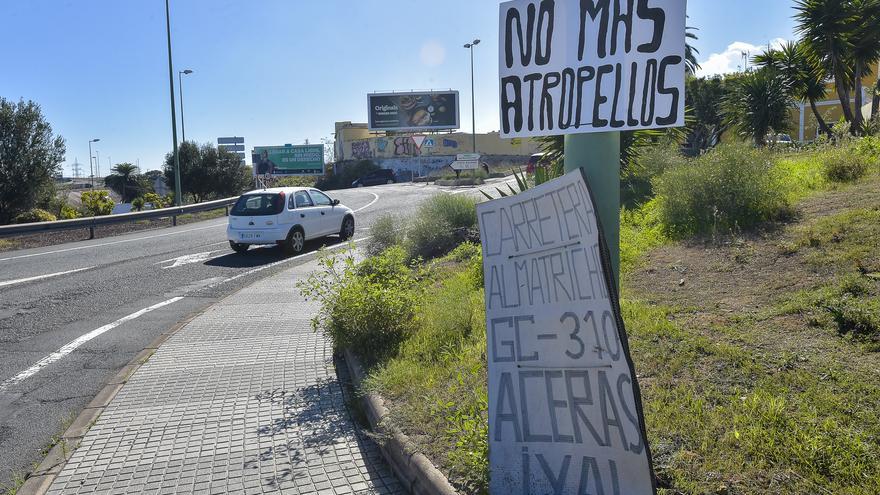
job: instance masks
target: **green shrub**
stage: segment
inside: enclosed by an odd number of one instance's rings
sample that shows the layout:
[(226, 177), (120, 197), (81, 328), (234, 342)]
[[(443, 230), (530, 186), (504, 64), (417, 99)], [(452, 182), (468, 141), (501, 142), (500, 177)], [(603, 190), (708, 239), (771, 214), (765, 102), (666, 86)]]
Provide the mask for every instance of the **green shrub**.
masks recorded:
[(49, 212), (39, 208), (35, 208), (19, 214), (14, 218), (14, 222), (19, 224), (26, 223), (40, 222), (53, 221), (57, 220), (56, 216)]
[(827, 150), (822, 154), (823, 170), (826, 179), (833, 182), (853, 182), (864, 176), (868, 171), (870, 164), (870, 159), (867, 154), (858, 152), (856, 146), (840, 146), (842, 147), (832, 148)]
[(368, 240), (365, 247), (368, 256), (374, 256), (391, 247), (402, 243), (404, 235), (404, 223), (402, 219), (392, 214), (383, 214), (370, 226), (369, 233), (370, 238)]
[(272, 187), (315, 187), (317, 178), (313, 176), (288, 176), (286, 177), (281, 177), (275, 180)]
[(73, 219), (78, 218), (82, 215), (74, 208), (70, 206), (65, 204), (66, 205), (62, 205), (60, 212), (60, 219)]
[(849, 334), (857, 338), (862, 338), (876, 341), (880, 340), (880, 303), (875, 299), (865, 299), (852, 297), (847, 294), (835, 300), (830, 301), (823, 307), (831, 316), (837, 326), (838, 332), (842, 335)]
[(705, 233), (725, 233), (738, 229), (745, 229), (766, 221), (780, 218), (791, 212), (782, 187), (772, 168), (769, 153), (742, 145), (725, 145), (716, 148), (705, 155), (669, 170), (658, 179), (656, 185), (659, 201), (660, 217), (666, 231), (673, 235), (681, 235)]
[(653, 183), (666, 171), (687, 163), (687, 159), (679, 153), (674, 146), (649, 146), (642, 149), (634, 161), (621, 170), (621, 200), (622, 204), (632, 207), (643, 203), (654, 196)]
[(430, 198), (420, 205), (407, 229), (405, 244), (410, 259), (421, 257), (426, 259), (444, 255), (464, 241), (475, 237), (477, 224), (475, 200), (462, 195), (442, 194)]
[(159, 195), (151, 192), (152, 193), (146, 193), (143, 197), (143, 204), (151, 203), (154, 209), (163, 208), (173, 203), (166, 202), (166, 199)]
[(111, 198), (108, 191), (104, 190), (95, 190), (91, 191), (81, 192), (82, 210), (85, 216), (95, 216), (110, 215), (115, 204)]
[(368, 258), (362, 265), (354, 266), (353, 254), (322, 256), (319, 263), (321, 268), (297, 285), (306, 299), (318, 301), (322, 307), (312, 321), (313, 328), (325, 331), (337, 349), (349, 348), (355, 351), (369, 364), (381, 362), (396, 353), (400, 345), (416, 326), (415, 315), (424, 290), (420, 272), (407, 265), (404, 251), (399, 247), (394, 247), (375, 257)]

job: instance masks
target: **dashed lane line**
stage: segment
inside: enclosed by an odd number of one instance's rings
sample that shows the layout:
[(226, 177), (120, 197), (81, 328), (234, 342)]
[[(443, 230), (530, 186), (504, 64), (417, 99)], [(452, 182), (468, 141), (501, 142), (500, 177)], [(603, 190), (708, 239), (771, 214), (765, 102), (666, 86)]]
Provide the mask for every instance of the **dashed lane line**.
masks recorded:
[(88, 267), (47, 274), (19, 279), (14, 280), (0, 281), (0, 287), (2, 287), (33, 281), (65, 275), (83, 271), (95, 268), (95, 266)]
[(30, 367), (0, 384), (0, 392), (5, 391), (9, 387), (18, 383), (34, 375), (44, 368), (66, 356), (82, 345), (106, 332), (152, 311), (174, 303), (183, 299), (183, 297), (174, 297), (140, 310), (89, 332), (68, 343), (49, 355), (40, 360)]

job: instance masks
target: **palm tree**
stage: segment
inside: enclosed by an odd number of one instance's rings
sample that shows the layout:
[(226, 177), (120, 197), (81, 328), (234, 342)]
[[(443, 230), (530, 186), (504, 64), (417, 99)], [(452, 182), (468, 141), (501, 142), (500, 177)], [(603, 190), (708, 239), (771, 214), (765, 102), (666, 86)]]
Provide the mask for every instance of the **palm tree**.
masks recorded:
[(756, 146), (763, 147), (766, 143), (766, 138), (772, 131), (781, 132), (789, 129), (788, 112), (793, 103), (788, 81), (769, 68), (762, 68), (745, 74), (735, 82), (731, 92), (726, 96), (723, 103), (728, 124), (742, 135), (753, 140)]
[[(685, 47), (685, 69), (687, 75), (693, 75), (701, 68), (696, 58), (699, 52), (694, 46), (686, 42)], [(698, 30), (698, 28), (692, 27), (686, 27), (686, 39), (698, 40), (697, 35), (690, 30)]]
[(813, 64), (808, 57), (805, 45), (802, 41), (795, 42), (789, 40), (778, 50), (769, 48), (753, 58), (753, 63), (759, 67), (765, 67), (776, 71), (788, 81), (793, 96), (802, 101), (809, 101), (811, 109), (817, 121), (820, 130), (823, 134), (830, 135), (830, 130), (827, 125), (817, 107), (816, 101), (825, 99), (827, 92), (823, 69)]
[[(852, 41), (852, 31), (857, 19), (853, 12), (852, 0), (796, 0), (794, 17), (798, 24), (796, 29), (804, 43), (805, 51), (811, 63), (824, 67), (835, 80), (835, 87), (846, 121), (853, 122), (853, 113), (850, 104), (850, 95), (853, 70), (847, 65), (853, 48)], [(873, 18), (867, 22), (874, 22)]]
[(852, 54), (854, 99), (855, 113), (853, 121), (853, 128), (857, 131), (861, 131), (863, 119), (861, 108), (863, 104), (862, 97), (862, 78), (872, 73), (872, 66), (875, 66), (880, 58), (880, 20), (880, 0), (852, 0), (851, 6), (856, 16), (857, 21), (852, 33)]
[(130, 163), (119, 163), (111, 169), (112, 174), (105, 179), (105, 182), (112, 188), (121, 194), (123, 202), (128, 202), (127, 190), (127, 186), (133, 183), (136, 176), (138, 175), (139, 171), (138, 167)]

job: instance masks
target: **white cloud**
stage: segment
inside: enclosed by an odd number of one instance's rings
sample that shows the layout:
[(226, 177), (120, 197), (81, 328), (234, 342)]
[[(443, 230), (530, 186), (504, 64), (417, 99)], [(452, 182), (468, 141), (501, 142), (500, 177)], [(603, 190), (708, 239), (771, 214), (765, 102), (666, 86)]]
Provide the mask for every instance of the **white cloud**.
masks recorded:
[(432, 40), (423, 44), (420, 51), (420, 59), (423, 64), (429, 67), (439, 66), (445, 61), (446, 51), (444, 47), (441, 43)]
[[(743, 62), (743, 52), (747, 52), (749, 59), (749, 65), (751, 65), (751, 57), (761, 53), (767, 48), (767, 44), (759, 46), (745, 42), (737, 41), (730, 44), (723, 53), (714, 53), (710, 55), (707, 60), (699, 62), (701, 68), (697, 72), (697, 76), (701, 77), (741, 71)], [(779, 48), (787, 41), (782, 38), (775, 38), (769, 43), (772, 48)]]

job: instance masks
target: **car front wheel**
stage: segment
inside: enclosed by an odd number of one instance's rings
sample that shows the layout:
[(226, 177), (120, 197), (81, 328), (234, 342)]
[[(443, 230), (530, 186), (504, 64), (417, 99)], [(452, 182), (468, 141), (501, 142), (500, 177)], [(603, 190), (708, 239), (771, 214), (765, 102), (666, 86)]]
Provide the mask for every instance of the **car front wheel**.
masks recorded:
[(353, 237), (355, 229), (355, 225), (354, 218), (348, 216), (343, 220), (339, 236), (343, 240), (347, 240)]

